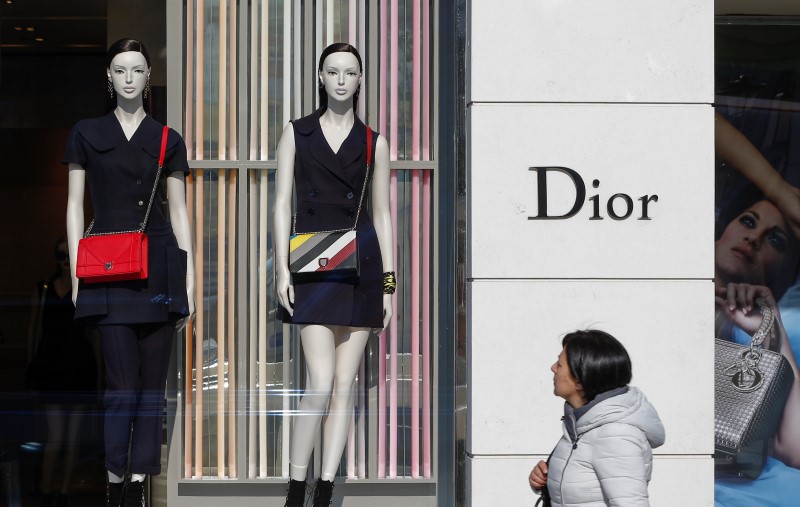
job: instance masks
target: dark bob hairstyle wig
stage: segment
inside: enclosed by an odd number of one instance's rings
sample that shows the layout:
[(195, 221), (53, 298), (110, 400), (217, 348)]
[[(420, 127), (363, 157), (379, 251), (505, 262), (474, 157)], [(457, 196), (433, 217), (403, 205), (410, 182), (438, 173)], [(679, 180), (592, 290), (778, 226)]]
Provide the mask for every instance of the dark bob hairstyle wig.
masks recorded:
[(120, 53), (132, 51), (141, 53), (145, 59), (148, 67), (151, 66), (149, 53), (145, 46), (139, 40), (128, 38), (123, 38), (113, 43), (108, 49), (106, 57), (106, 67), (109, 68), (114, 57)]
[(572, 374), (582, 386), (585, 399), (587, 403), (593, 400), (597, 395), (610, 390), (628, 385), (632, 377), (632, 366), (630, 358), (625, 348), (615, 337), (603, 331), (590, 329), (577, 331), (567, 334), (562, 341), (562, 345), (566, 353), (568, 364)]

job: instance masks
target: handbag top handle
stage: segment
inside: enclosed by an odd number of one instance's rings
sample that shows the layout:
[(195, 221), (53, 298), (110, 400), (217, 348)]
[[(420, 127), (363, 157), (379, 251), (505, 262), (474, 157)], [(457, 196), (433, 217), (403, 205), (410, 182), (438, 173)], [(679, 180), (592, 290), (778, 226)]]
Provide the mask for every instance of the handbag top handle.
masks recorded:
[[(366, 159), (366, 173), (359, 203), (355, 217), (354, 225), (350, 228), (332, 230), (301, 233), (302, 234), (322, 234), (352, 231), (356, 229), (368, 180), (369, 180), (369, 172), (372, 165), (372, 148), (373, 130), (368, 126), (366, 126), (366, 142), (367, 146)], [(296, 228), (296, 214), (295, 212), (292, 222), (292, 235), (297, 235)]]
[(158, 168), (153, 187), (144, 219), (140, 224), (140, 228), (135, 230), (121, 231), (105, 233), (90, 234), (94, 224), (94, 218), (91, 222), (84, 235), (85, 238), (92, 236), (115, 234), (124, 234), (136, 232), (144, 232), (148, 221), (158, 184), (162, 168), (164, 163), (168, 136), (169, 127), (165, 125), (162, 130), (160, 153), (158, 163)]

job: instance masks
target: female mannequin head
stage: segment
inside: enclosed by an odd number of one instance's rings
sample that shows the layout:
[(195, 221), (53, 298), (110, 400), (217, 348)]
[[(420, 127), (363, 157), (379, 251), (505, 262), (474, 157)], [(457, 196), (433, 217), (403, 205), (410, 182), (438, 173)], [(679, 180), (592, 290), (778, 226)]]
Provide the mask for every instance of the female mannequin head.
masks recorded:
[(107, 73), (109, 85), (109, 94), (113, 90), (119, 98), (134, 99), (141, 96), (149, 88), (150, 66), (150, 58), (147, 49), (140, 41), (133, 39), (120, 39), (109, 47), (106, 57)]
[[(329, 96), (335, 99), (341, 95), (345, 100), (352, 95), (352, 107), (356, 109), (360, 92), (361, 77), (363, 72), (363, 66), (361, 58), (356, 48), (347, 43), (333, 43), (323, 50), (319, 60), (318, 69), (318, 81), (319, 109), (322, 113), (328, 106)], [(353, 92), (348, 89), (352, 86), (356, 87)], [(346, 93), (341, 93), (346, 89)], [(332, 57), (329, 62), (329, 56)], [(357, 69), (357, 75), (354, 74)]]
[(761, 200), (752, 205), (728, 224), (715, 244), (715, 277), (718, 286), (730, 283), (744, 283), (769, 286), (778, 298), (785, 287), (775, 287), (783, 280), (790, 282), (796, 266), (800, 247), (797, 240), (792, 234), (783, 215), (775, 205), (766, 200)]
[(555, 394), (565, 399), (575, 408), (592, 401), (598, 394), (627, 385), (632, 379), (632, 366), (630, 358), (624, 346), (615, 338), (606, 332), (589, 329), (567, 334), (562, 341), (563, 349), (558, 361), (550, 369), (554, 372)]

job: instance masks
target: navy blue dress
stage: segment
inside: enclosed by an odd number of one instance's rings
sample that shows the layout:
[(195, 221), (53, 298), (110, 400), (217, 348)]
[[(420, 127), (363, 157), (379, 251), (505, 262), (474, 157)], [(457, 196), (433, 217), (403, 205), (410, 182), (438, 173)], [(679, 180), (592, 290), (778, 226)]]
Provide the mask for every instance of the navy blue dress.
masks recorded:
[[(92, 232), (111, 232), (137, 229), (144, 218), (157, 171), (163, 126), (148, 115), (143, 120), (130, 140), (127, 139), (113, 111), (103, 117), (79, 121), (73, 128), (67, 141), (63, 163), (78, 163), (85, 169), (89, 194), (93, 206), (95, 222)], [(80, 282), (74, 318), (88, 324), (132, 324), (169, 322), (188, 315), (188, 304), (185, 280), (187, 268), (186, 252), (179, 248), (170, 223), (166, 202), (165, 177), (176, 171), (188, 174), (189, 170), (184, 141), (178, 133), (170, 128), (162, 176), (153, 204), (146, 230), (148, 238), (148, 279), (91, 284)]]
[[(351, 130), (338, 152), (334, 153), (324, 136), (319, 121), (319, 111), (293, 121), (294, 135), (296, 150), (294, 176), (296, 195), (296, 232), (314, 232), (350, 228), (354, 223), (363, 186), (366, 176), (366, 126), (356, 117)], [(383, 327), (382, 266), (381, 252), (369, 209), (370, 191), (368, 182), (357, 224), (357, 237), (360, 275), (358, 279), (344, 279), (332, 277), (319, 281), (294, 281), (294, 316), (282, 311), (283, 320), (297, 324), (340, 325), (354, 327)], [(374, 132), (372, 152), (374, 154), (378, 135)]]

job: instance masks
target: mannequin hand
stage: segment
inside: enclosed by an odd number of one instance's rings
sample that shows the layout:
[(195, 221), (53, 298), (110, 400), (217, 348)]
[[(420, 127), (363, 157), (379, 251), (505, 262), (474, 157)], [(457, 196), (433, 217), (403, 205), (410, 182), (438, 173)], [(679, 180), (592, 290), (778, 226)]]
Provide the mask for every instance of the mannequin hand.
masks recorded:
[(176, 323), (176, 330), (180, 332), (191, 322), (195, 315), (196, 310), (195, 299), (195, 278), (193, 273), (187, 273), (186, 278), (187, 303), (188, 305), (188, 316), (181, 319)]
[(548, 466), (546, 462), (541, 459), (537, 464), (532, 470), (529, 476), (529, 484), (531, 488), (537, 491), (541, 490), (547, 484), (547, 480)]
[(389, 324), (391, 320), (393, 314), (392, 301), (392, 295), (388, 294), (383, 294), (383, 328), (385, 329)]
[(291, 285), (291, 277), (287, 266), (276, 266), (276, 270), (277, 274), (276, 279), (276, 288), (278, 301), (287, 311), (289, 315), (293, 315), (294, 291), (293, 285)]
[(194, 297), (194, 288), (190, 288), (192, 289), (187, 289), (187, 293), (188, 309), (189, 317), (193, 317), (196, 312), (196, 307)]
[(76, 277), (72, 277), (72, 298), (73, 306), (77, 305), (76, 304), (77, 297), (78, 293), (79, 282), (77, 278)]
[(771, 199), (787, 219), (788, 225), (791, 229), (795, 237), (800, 237), (800, 189), (789, 184), (784, 181)]
[(761, 325), (762, 317), (761, 312), (755, 302), (757, 297), (761, 297), (773, 308), (777, 323), (780, 321), (776, 302), (772, 293), (768, 287), (745, 284), (730, 283), (726, 288), (717, 288), (715, 301), (717, 305), (725, 314), (730, 321), (748, 334), (753, 335)]

